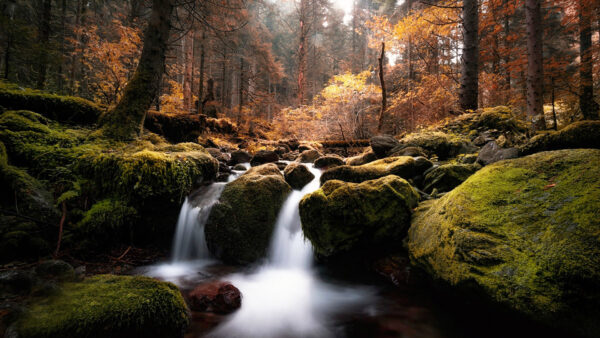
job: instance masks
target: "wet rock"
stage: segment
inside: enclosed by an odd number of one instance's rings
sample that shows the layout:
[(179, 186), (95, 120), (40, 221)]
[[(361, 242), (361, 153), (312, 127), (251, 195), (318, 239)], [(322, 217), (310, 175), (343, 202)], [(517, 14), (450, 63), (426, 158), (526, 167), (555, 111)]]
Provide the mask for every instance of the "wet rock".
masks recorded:
[(305, 165), (295, 162), (288, 164), (284, 171), (284, 176), (287, 183), (294, 189), (300, 190), (307, 184), (314, 179), (315, 176), (311, 173)]
[(227, 163), (230, 165), (234, 165), (240, 163), (249, 163), (252, 157), (249, 153), (243, 150), (236, 150), (231, 153), (231, 157), (229, 162)]
[(219, 173), (231, 173), (231, 170), (229, 166), (228, 166), (224, 163), (223, 162), (219, 162)]
[(35, 275), (32, 271), (26, 270), (10, 270), (8, 271), (0, 272), (0, 294), (28, 294), (32, 289), (36, 283), (37, 280)]
[(278, 161), (279, 162), (275, 162), (275, 164), (278, 168), (280, 170), (284, 170), (287, 166), (288, 164), (284, 162)]
[(494, 141), (488, 143), (480, 150), (477, 158), (477, 162), (483, 165), (487, 165), (501, 160), (515, 158), (519, 156), (519, 152), (517, 148), (509, 148), (505, 149), (501, 147)]
[(304, 163), (311, 163), (315, 161), (317, 159), (323, 155), (314, 149), (309, 149), (311, 150), (306, 150), (301, 152), (299, 158), (298, 156), (297, 161)]
[(346, 164), (349, 165), (353, 166), (357, 166), (369, 163), (374, 161), (378, 159), (374, 152), (371, 150), (359, 155), (351, 157), (346, 160)]
[(426, 174), (424, 178), (423, 191), (429, 194), (435, 189), (439, 192), (447, 192), (453, 189), (459, 185), (478, 170), (482, 167), (478, 164), (445, 164), (434, 169)]
[(220, 149), (214, 148), (206, 148), (206, 150), (212, 157), (216, 159), (220, 162), (227, 163), (230, 159), (230, 155), (226, 153), (223, 153)]
[(420, 147), (399, 145), (395, 147), (388, 152), (388, 156), (392, 157), (395, 156), (406, 156), (419, 157), (419, 156), (423, 157), (427, 157), (426, 151)]
[(330, 154), (323, 156), (315, 160), (314, 165), (315, 168), (330, 168), (338, 166), (343, 165), (345, 164), (344, 160), (341, 156), (337, 155)]
[(69, 264), (63, 261), (59, 260), (47, 260), (38, 265), (35, 269), (36, 274), (41, 278), (46, 279), (69, 280), (75, 278), (75, 272), (73, 267)]
[(321, 183), (334, 179), (356, 183), (379, 178), (389, 175), (396, 175), (408, 179), (421, 174), (427, 169), (432, 166), (431, 162), (424, 158), (416, 158), (406, 156), (402, 157), (390, 157), (382, 159), (359, 166), (351, 166), (347, 165), (335, 167), (327, 170), (321, 176)]
[(232, 169), (238, 171), (245, 171), (247, 170), (246, 166), (242, 165), (244, 164), (237, 163), (239, 164), (234, 165)]
[(315, 150), (313, 149), (315, 148), (308, 144), (300, 144), (297, 148), (297, 150), (301, 153), (308, 150)]
[(254, 166), (260, 165), (262, 164), (275, 162), (279, 161), (279, 157), (274, 151), (268, 150), (261, 150), (254, 154), (254, 155), (250, 161), (251, 165)]
[(297, 151), (293, 151), (295, 152), (289, 152), (282, 155), (281, 158), (283, 160), (290, 161), (294, 161), (298, 158), (299, 154)]
[(208, 247), (212, 254), (228, 263), (237, 264), (245, 264), (253, 262), (265, 255), (268, 248), (277, 216), (281, 207), (291, 188), (285, 181), (283, 176), (275, 164), (271, 163), (253, 167), (234, 181), (227, 184), (217, 203), (213, 207), (205, 228), (205, 234)]
[(227, 182), (229, 178), (230, 174), (231, 173), (219, 173), (217, 176), (216, 181), (219, 182)]
[(600, 149), (575, 149), (545, 152), (495, 163), (482, 168), (460, 185), (438, 200), (424, 202), (418, 207), (409, 230), (408, 247), (412, 263), (431, 275), (471, 294), (484, 295), (490, 300), (552, 326), (560, 327), (583, 336), (596, 337), (600, 336), (600, 269), (600, 222), (597, 214), (600, 209)]
[(386, 157), (387, 153), (399, 144), (398, 140), (393, 137), (389, 135), (381, 135), (379, 136), (375, 136), (370, 139), (370, 144), (373, 151), (378, 158)]
[(467, 164), (472, 164), (476, 162), (478, 154), (466, 154), (463, 156), (459, 156), (458, 158), (460, 163)]
[(241, 304), (242, 296), (239, 290), (229, 282), (216, 281), (197, 286), (189, 295), (189, 300), (190, 308), (195, 311), (212, 312), (223, 314), (228, 314), (240, 308)]
[(312, 243), (315, 253), (321, 258), (331, 258), (342, 255), (359, 253), (364, 250), (374, 252), (399, 245), (409, 225), (413, 207), (417, 205), (419, 197), (417, 193), (408, 182), (398, 176), (390, 175), (375, 180), (371, 180), (360, 183), (349, 183), (336, 180), (327, 181), (319, 190), (305, 196), (300, 203), (300, 213), (304, 234)]
[(297, 139), (289, 139), (287, 140), (283, 140), (279, 143), (283, 143), (287, 145), (291, 151), (298, 150), (300, 143)]

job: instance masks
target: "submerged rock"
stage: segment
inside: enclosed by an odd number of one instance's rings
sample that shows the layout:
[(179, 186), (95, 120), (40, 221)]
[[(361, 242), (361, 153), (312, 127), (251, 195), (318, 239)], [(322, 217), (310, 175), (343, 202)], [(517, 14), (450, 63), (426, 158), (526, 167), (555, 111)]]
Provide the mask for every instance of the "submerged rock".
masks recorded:
[(53, 338), (78, 336), (83, 337), (170, 337), (177, 338), (182, 337), (189, 323), (189, 311), (176, 285), (141, 276), (124, 276), (98, 275), (81, 282), (64, 284), (60, 293), (34, 304), (27, 312), (25, 316), (15, 323), (14, 328), (19, 337), (44, 337)]
[(439, 192), (447, 192), (459, 185), (478, 170), (482, 167), (478, 164), (445, 164), (434, 169), (428, 172), (425, 176), (423, 184), (423, 191), (429, 194), (435, 189)]
[(520, 149), (521, 154), (525, 155), (537, 152), (551, 150), (579, 148), (591, 148), (600, 149), (600, 121), (581, 121), (572, 124), (558, 131), (545, 133), (534, 137)]
[(395, 138), (389, 135), (378, 135), (380, 136), (375, 136), (370, 139), (370, 144), (373, 151), (379, 159), (387, 156), (388, 152), (398, 145), (400, 144)]
[(314, 163), (314, 167), (317, 168), (330, 168), (343, 165), (345, 164), (344, 160), (341, 156), (333, 154), (329, 154), (318, 158)]
[(241, 294), (238, 288), (228, 282), (216, 281), (203, 284), (196, 287), (189, 295), (190, 308), (195, 311), (212, 312), (223, 314), (227, 314), (233, 312), (241, 307)]
[(559, 326), (590, 337), (600, 335), (600, 246), (600, 150), (577, 149), (545, 152), (517, 159), (498, 162), (483, 168), (439, 200), (426, 202), (418, 208), (409, 231), (408, 247), (412, 262), (425, 270), (437, 279), (487, 295), (492, 300), (553, 326)]
[(304, 234), (311, 242), (315, 252), (319, 257), (327, 258), (363, 250), (379, 251), (389, 246), (399, 246), (409, 224), (412, 210), (417, 205), (419, 196), (411, 186), (403, 179), (397, 176), (391, 175), (379, 179), (366, 181), (360, 184), (343, 182), (338, 180), (327, 181), (319, 190), (305, 196), (300, 203), (300, 213)]
[(293, 162), (289, 164), (285, 167), (284, 174), (285, 179), (288, 184), (294, 189), (300, 190), (307, 184), (314, 179), (315, 176), (308, 169), (305, 165), (298, 163)]
[(321, 183), (335, 179), (350, 182), (359, 183), (368, 180), (375, 179), (389, 175), (396, 175), (406, 179), (413, 177), (422, 173), (427, 169), (432, 166), (431, 162), (423, 158), (416, 158), (406, 156), (402, 157), (389, 157), (358, 166), (353, 166), (347, 165), (335, 167), (325, 171), (321, 177)]
[(251, 168), (235, 180), (227, 184), (217, 204), (213, 207), (205, 228), (205, 234), (208, 247), (212, 254), (228, 263), (237, 264), (244, 264), (253, 262), (265, 255), (268, 248), (278, 213), (284, 201), (291, 189), (276, 165), (271, 163)]

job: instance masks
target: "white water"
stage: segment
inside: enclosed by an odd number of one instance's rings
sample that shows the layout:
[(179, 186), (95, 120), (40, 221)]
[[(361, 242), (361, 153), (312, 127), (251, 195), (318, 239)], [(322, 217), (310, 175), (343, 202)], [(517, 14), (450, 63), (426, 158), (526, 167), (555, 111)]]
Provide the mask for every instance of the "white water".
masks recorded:
[(314, 168), (309, 163), (308, 167), (316, 177), (300, 191), (294, 190), (284, 203), (278, 217), (267, 263), (251, 274), (235, 274), (226, 279), (234, 284), (242, 293), (242, 307), (226, 321), (208, 335), (212, 337), (326, 337), (335, 335), (328, 324), (333, 314), (340, 312), (347, 312), (365, 305), (372, 295), (370, 290), (363, 288), (344, 288), (327, 284), (319, 280), (312, 268), (313, 255), (310, 242), (304, 238), (301, 227), (298, 205), (303, 196), (319, 188), (320, 170)]

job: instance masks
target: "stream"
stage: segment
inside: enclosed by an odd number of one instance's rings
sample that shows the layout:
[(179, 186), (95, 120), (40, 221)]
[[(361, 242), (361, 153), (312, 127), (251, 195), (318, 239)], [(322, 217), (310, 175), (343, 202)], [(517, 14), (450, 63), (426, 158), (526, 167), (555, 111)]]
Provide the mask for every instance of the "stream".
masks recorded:
[[(204, 237), (204, 227), (212, 207), (218, 200), (225, 186), (225, 182), (214, 183), (195, 192), (186, 199), (182, 206), (175, 233), (171, 261), (141, 268), (136, 272), (175, 283), (185, 294), (203, 282), (216, 279), (230, 282), (242, 292), (242, 308), (229, 315), (193, 312), (191, 328), (185, 337), (247, 337), (251, 338), (302, 337), (488, 337), (553, 335), (545, 329), (497, 311), (484, 308), (455, 297), (440, 299), (438, 295), (425, 288), (415, 287), (397, 287), (381, 278), (336, 276), (323, 267), (315, 266), (310, 242), (304, 238), (301, 227), (298, 204), (303, 196), (319, 188), (320, 170), (305, 164), (316, 177), (301, 190), (293, 190), (288, 196), (279, 213), (267, 258), (257, 265), (245, 268), (228, 266), (211, 258)], [(243, 171), (234, 171), (229, 178), (229, 183), (241, 175)], [(506, 326), (506, 320), (510, 320), (514, 326)]]

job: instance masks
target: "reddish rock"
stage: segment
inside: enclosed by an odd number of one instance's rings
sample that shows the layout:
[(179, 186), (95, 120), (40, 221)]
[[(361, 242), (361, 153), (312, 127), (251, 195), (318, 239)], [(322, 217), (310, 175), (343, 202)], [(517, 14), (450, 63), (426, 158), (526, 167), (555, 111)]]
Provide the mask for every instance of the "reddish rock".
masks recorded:
[(190, 308), (195, 311), (212, 312), (225, 314), (230, 313), (241, 307), (241, 294), (239, 290), (229, 282), (215, 281), (197, 286), (189, 295)]

